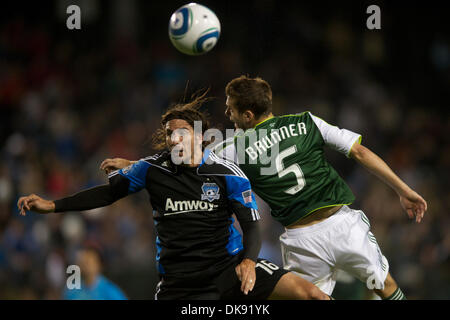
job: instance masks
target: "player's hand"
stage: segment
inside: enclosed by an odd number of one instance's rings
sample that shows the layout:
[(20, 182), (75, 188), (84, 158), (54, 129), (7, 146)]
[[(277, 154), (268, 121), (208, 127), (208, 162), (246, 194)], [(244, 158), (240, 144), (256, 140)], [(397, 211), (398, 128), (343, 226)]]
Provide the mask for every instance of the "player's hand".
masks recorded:
[(100, 169), (105, 171), (107, 174), (115, 170), (121, 169), (126, 167), (133, 163), (133, 162), (126, 159), (120, 158), (115, 158), (111, 159), (106, 159), (101, 163), (100, 168)]
[(17, 204), (20, 214), (24, 216), (26, 215), (26, 211), (32, 211), (43, 214), (54, 212), (55, 208), (55, 203), (52, 201), (46, 200), (32, 193), (31, 195), (19, 198)]
[(415, 191), (411, 190), (406, 194), (400, 196), (400, 202), (403, 208), (407, 213), (410, 219), (413, 219), (415, 216), (416, 223), (420, 223), (422, 219), (427, 208), (427, 202), (418, 194)]
[(248, 259), (243, 259), (241, 263), (235, 268), (238, 279), (241, 281), (241, 291), (247, 296), (248, 292), (253, 290), (255, 283), (256, 279), (255, 266), (256, 263), (252, 260)]

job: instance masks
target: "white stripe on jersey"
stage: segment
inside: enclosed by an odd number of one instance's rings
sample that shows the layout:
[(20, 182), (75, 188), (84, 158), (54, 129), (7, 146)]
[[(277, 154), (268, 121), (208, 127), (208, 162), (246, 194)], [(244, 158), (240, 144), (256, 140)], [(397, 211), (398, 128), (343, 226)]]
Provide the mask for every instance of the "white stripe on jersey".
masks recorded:
[[(236, 175), (242, 177), (243, 177), (243, 172), (242, 175), (240, 174), (239, 173), (236, 169), (231, 166), (230, 167), (230, 163), (226, 163), (221, 159), (216, 156), (212, 151), (209, 156), (215, 162), (219, 164), (221, 164), (229, 169)], [(244, 176), (245, 178), (245, 175)]]
[(240, 176), (247, 178), (245, 174), (235, 162), (226, 159), (222, 159), (220, 158), (215, 154), (214, 153), (214, 157), (225, 164), (227, 164), (231, 167), (235, 168), (239, 173), (239, 177)]
[(254, 218), (254, 220), (259, 220), (260, 218), (260, 216), (258, 210), (251, 208), (252, 214), (252, 215)]
[(155, 160), (160, 156), (156, 155), (152, 155), (154, 156), (149, 156), (139, 160), (145, 160), (143, 161), (148, 160)]
[(210, 154), (211, 159), (215, 162), (223, 165), (228, 168), (234, 173), (238, 176), (241, 177), (248, 179), (242, 170), (234, 163), (227, 160), (221, 159), (216, 155), (212, 152)]
[(116, 175), (119, 174), (119, 170), (120, 170), (122, 169), (118, 169), (108, 174), (108, 179), (111, 178)]
[(159, 281), (157, 285), (156, 291), (154, 296), (154, 300), (158, 300), (158, 297), (157, 296), (160, 291), (161, 291), (160, 286), (161, 288), (162, 281)]

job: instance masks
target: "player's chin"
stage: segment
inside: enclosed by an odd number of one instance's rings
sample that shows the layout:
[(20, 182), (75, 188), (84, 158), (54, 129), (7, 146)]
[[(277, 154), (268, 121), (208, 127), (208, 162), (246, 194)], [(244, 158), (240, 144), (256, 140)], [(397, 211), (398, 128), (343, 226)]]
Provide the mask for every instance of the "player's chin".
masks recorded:
[(174, 157), (181, 159), (183, 159), (184, 154), (183, 150), (172, 150), (171, 153)]
[(235, 128), (238, 129), (238, 125), (236, 121), (235, 121), (231, 118), (229, 118), (229, 121), (232, 122)]
[(170, 152), (173, 158), (174, 159), (178, 159), (176, 160), (184, 163), (185, 161), (184, 157), (185, 158), (186, 156), (187, 155), (182, 148), (178, 147), (175, 147), (171, 149)]

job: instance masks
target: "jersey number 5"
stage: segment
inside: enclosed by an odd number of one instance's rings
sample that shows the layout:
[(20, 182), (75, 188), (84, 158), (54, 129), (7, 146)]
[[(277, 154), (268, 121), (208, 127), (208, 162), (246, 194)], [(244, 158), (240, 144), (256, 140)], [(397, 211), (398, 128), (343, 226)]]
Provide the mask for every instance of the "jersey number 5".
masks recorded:
[(296, 163), (284, 169), (283, 159), (295, 153), (297, 149), (296, 145), (292, 145), (292, 146), (284, 150), (278, 154), (275, 160), (278, 177), (281, 178), (290, 173), (295, 174), (297, 184), (283, 192), (293, 195), (297, 193), (303, 189), (306, 183), (304, 177), (303, 173), (298, 163)]

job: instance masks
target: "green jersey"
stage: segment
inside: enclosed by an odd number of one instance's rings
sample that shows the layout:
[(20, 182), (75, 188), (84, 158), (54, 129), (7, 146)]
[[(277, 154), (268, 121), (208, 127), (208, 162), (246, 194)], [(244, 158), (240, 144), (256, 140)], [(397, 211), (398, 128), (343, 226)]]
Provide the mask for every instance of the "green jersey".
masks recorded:
[(232, 141), (226, 141), (213, 150), (220, 156), (236, 161), (252, 183), (252, 189), (270, 206), (272, 216), (285, 226), (289, 225), (321, 208), (347, 204), (351, 204), (355, 198), (352, 192), (346, 183), (326, 160), (324, 154), (324, 146), (326, 145), (349, 156), (350, 151), (354, 143), (361, 140), (361, 136), (348, 130), (332, 126), (307, 111), (301, 114), (273, 117), (261, 122), (253, 128), (236, 135)]

